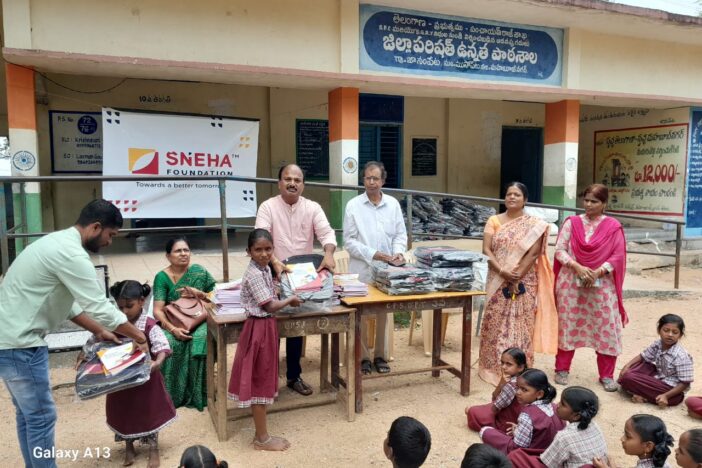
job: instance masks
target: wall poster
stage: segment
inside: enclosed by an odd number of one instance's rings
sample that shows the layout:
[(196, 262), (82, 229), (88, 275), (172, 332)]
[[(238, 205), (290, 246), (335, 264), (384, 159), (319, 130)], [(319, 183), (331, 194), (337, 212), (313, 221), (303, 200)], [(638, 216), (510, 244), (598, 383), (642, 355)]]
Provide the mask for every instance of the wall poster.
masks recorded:
[(594, 169), (595, 181), (606, 185), (610, 192), (608, 210), (616, 212), (674, 217), (682, 217), (685, 197), (685, 181), (687, 154), (688, 123), (637, 128), (597, 131), (594, 135)]
[(102, 173), (102, 118), (100, 112), (49, 111), (50, 134), (52, 165), (52, 172), (57, 173)]

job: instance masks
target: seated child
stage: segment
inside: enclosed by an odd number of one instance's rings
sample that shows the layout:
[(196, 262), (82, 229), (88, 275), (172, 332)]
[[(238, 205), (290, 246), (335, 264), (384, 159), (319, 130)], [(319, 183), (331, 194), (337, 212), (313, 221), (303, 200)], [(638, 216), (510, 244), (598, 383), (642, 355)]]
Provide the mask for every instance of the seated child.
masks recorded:
[(228, 463), (225, 461), (218, 461), (213, 453), (207, 447), (200, 445), (195, 445), (187, 448), (183, 453), (180, 461), (179, 468), (228, 468)]
[[(628, 455), (638, 457), (636, 468), (671, 468), (666, 461), (671, 452), (670, 447), (674, 442), (672, 436), (668, 433), (665, 425), (661, 419), (655, 416), (644, 414), (639, 414), (633, 416), (626, 421), (624, 429), (624, 434), (621, 440), (624, 451)], [(612, 468), (608, 461), (600, 458), (594, 458), (593, 462), (594, 468)]]
[(176, 411), (169, 395), (166, 390), (160, 367), (171, 352), (168, 340), (154, 319), (148, 317), (143, 308), (145, 299), (151, 292), (150, 285), (131, 280), (114, 283), (109, 292), (116, 301), (118, 307), (126, 316), (129, 321), (146, 335), (152, 361), (150, 379), (144, 384), (111, 393), (106, 396), (106, 421), (108, 426), (115, 434), (115, 441), (125, 441), (126, 445), (125, 457), (123, 465), (128, 466), (132, 464), (136, 454), (134, 443), (139, 440), (150, 445), (148, 466), (159, 466), (160, 462), (158, 443), (158, 433), (176, 419)]
[(504, 454), (498, 450), (488, 445), (480, 443), (473, 443), (466, 451), (463, 460), (461, 464), (461, 468), (512, 468), (512, 464)]
[(555, 388), (550, 384), (546, 375), (543, 371), (536, 369), (527, 369), (518, 377), (516, 398), (523, 407), (516, 424), (512, 423), (506, 432), (502, 432), (492, 427), (484, 427), (480, 432), (480, 436), (483, 442), (496, 448), (506, 454), (518, 448), (530, 448), (535, 450), (531, 454), (540, 454), (552, 443), (558, 431), (564, 428), (564, 424), (556, 413), (556, 407), (552, 402), (557, 393)]
[(556, 411), (560, 419), (568, 423), (564, 429), (557, 433), (553, 441), (549, 446), (540, 456), (530, 454), (531, 449), (520, 449), (510, 452), (509, 458), (515, 467), (541, 467), (558, 468), (579, 467), (590, 464), (595, 457), (605, 458), (607, 453), (607, 447), (604, 435), (596, 423), (592, 420), (599, 410), (599, 401), (595, 393), (588, 389), (583, 387), (572, 386), (565, 389), (561, 395), (561, 399)]
[(694, 429), (683, 433), (679, 439), (678, 447), (675, 452), (677, 464), (683, 468), (698, 468), (702, 467), (702, 429)]
[(689, 397), (684, 401), (688, 409), (688, 415), (693, 418), (698, 419), (702, 419), (702, 397)]
[(684, 394), (693, 380), (693, 364), (691, 356), (678, 342), (684, 335), (685, 327), (683, 319), (675, 314), (667, 314), (659, 319), (657, 328), (660, 338), (624, 366), (620, 373), (619, 382), (622, 388), (632, 395), (632, 401), (639, 403), (648, 402), (663, 407), (679, 405), (683, 400)]
[(392, 461), (394, 468), (415, 468), (419, 467), (423, 464), (427, 457), (431, 447), (431, 437), (429, 431), (422, 423), (415, 419), (407, 416), (403, 416), (396, 419), (392, 424), (383, 445), (384, 452), (387, 458)]
[(501, 369), (503, 374), (500, 382), (493, 392), (491, 403), (467, 407), (466, 411), (468, 426), (471, 430), (478, 431), (483, 427), (488, 426), (494, 427), (502, 432), (506, 432), (510, 423), (516, 423), (517, 419), (522, 408), (515, 398), (517, 387), (516, 383), (518, 375), (526, 369), (526, 355), (521, 349), (512, 347), (504, 351), (501, 356)]

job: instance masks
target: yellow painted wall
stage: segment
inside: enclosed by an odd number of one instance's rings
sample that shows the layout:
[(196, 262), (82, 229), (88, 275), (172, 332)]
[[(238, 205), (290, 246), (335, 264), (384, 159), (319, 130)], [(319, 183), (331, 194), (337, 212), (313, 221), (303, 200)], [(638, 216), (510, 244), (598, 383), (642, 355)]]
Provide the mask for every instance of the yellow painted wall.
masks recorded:
[[(37, 127), (39, 134), (39, 160), (41, 175), (51, 175), (51, 154), (49, 130), (49, 110), (82, 111), (99, 112), (102, 106), (172, 112), (196, 113), (260, 119), (258, 174), (270, 173), (270, 141), (268, 115), (268, 88), (199, 83), (183, 83), (152, 80), (128, 80), (114, 90), (99, 94), (84, 94), (72, 92), (39, 78), (41, 87), (46, 90), (44, 95), (46, 104), (37, 106)], [(100, 183), (74, 183), (58, 182), (49, 187), (42, 187), (43, 215), (46, 229), (59, 229), (71, 225), (75, 220), (80, 209), (88, 200), (101, 195)], [(84, 91), (107, 89), (121, 81), (117, 79), (60, 75), (49, 75), (54, 80), (66, 86)], [(139, 96), (170, 96), (171, 103), (142, 103)], [(262, 188), (258, 193), (259, 198), (267, 198), (270, 192)]]
[(160, 0), (141, 0), (137, 2), (76, 0), (66, 1), (44, 0), (31, 0), (32, 49), (118, 56), (146, 57), (155, 59), (271, 66), (332, 71), (339, 71), (339, 33), (340, 25), (338, 1), (324, 0), (278, 0), (271, 2), (256, 0), (210, 0), (203, 2)]
[[(702, 47), (611, 35), (607, 36), (580, 30), (579, 73), (579, 80), (575, 88), (624, 93), (634, 93), (670, 96), (685, 96), (699, 98), (702, 88), (700, 81), (700, 70), (702, 70)], [(691, 30), (690, 34), (699, 34)]]
[[(403, 130), (403, 187), (416, 190), (445, 192), (446, 188), (448, 143), (448, 129), (446, 124), (448, 115), (448, 100), (437, 98), (422, 98), (406, 97), (404, 105), (404, 118), (405, 122)], [(437, 176), (412, 176), (412, 137), (422, 138), (427, 137), (437, 137)]]
[[(295, 132), (297, 119), (313, 119), (328, 120), (328, 92), (321, 90), (299, 90), (275, 88), (270, 88), (270, 116), (272, 140), (271, 145), (271, 168), (269, 176), (275, 178), (280, 167), (284, 165), (296, 162), (296, 149)], [(304, 196), (320, 203), (325, 211), (329, 209), (329, 192), (325, 189), (306, 186)], [(278, 190), (274, 190), (272, 194), (276, 195)]]
[(492, 197), (499, 197), (500, 188), (501, 144), (502, 126), (519, 127), (544, 127), (544, 105), (539, 103), (523, 103), (476, 100), (450, 99), (449, 103), (448, 132), (449, 136), (448, 159), (447, 192)]

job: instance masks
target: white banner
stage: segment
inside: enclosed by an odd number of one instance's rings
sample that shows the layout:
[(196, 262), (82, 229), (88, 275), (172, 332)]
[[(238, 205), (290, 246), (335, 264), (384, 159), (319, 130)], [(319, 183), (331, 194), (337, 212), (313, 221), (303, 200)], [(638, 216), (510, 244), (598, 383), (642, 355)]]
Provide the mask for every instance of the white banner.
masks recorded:
[[(189, 181), (188, 176), (256, 176), (259, 122), (217, 117), (125, 111), (103, 108), (102, 116), (103, 138), (103, 175), (162, 175), (183, 177), (182, 181), (103, 182), (103, 197), (117, 205), (125, 218), (220, 218), (218, 185), (216, 181)], [(227, 217), (255, 217), (257, 207), (255, 183), (227, 181)]]

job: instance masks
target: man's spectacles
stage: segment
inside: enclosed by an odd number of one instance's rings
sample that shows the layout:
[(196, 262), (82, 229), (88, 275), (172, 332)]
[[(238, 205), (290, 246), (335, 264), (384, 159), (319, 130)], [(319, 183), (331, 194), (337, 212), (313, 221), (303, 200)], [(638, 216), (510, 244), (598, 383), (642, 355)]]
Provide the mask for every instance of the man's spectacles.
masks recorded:
[(370, 177), (364, 177), (364, 180), (368, 182), (377, 182), (381, 181), (381, 178), (373, 176), (368, 176)]

